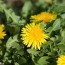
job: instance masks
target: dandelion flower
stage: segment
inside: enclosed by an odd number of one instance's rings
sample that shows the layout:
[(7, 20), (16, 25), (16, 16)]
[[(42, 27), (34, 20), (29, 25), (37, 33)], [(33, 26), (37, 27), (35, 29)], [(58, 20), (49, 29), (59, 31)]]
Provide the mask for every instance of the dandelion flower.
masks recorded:
[(6, 33), (4, 31), (4, 25), (2, 25), (4, 24), (0, 25), (0, 39), (4, 39), (4, 36), (6, 36)]
[(44, 12), (40, 13), (41, 14), (31, 16), (31, 21), (33, 22), (42, 21), (43, 23), (47, 23), (51, 22), (51, 21), (56, 19), (57, 15), (53, 13), (45, 12)]
[(60, 55), (60, 56), (57, 61), (57, 65), (65, 65), (65, 55)]
[(25, 26), (26, 27), (21, 30), (22, 31), (21, 34), (22, 38), (20, 39), (22, 39), (24, 44), (28, 46), (26, 47), (31, 47), (37, 49), (41, 50), (40, 49), (43, 42), (43, 45), (45, 43), (47, 38), (49, 37), (44, 33), (42, 27), (41, 29), (39, 24), (35, 25), (35, 23), (30, 23), (32, 24), (28, 24)]

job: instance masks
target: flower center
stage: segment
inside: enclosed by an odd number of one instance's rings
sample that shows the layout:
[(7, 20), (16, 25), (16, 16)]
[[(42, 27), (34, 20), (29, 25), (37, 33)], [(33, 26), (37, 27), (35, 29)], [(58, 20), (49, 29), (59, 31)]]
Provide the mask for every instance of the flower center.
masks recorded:
[(42, 31), (38, 25), (36, 25), (32, 30), (30, 33), (30, 38), (34, 40), (39, 41), (42, 35)]

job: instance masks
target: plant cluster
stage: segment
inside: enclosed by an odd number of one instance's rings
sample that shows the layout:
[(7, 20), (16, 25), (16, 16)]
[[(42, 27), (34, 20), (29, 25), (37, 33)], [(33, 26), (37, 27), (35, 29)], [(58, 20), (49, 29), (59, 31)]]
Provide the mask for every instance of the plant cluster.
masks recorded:
[(14, 3), (8, 3), (3, 0), (0, 0), (0, 63), (6, 65), (65, 65), (65, 35), (64, 37), (65, 33), (65, 1), (63, 0), (20, 0), (20, 2), (18, 4)]

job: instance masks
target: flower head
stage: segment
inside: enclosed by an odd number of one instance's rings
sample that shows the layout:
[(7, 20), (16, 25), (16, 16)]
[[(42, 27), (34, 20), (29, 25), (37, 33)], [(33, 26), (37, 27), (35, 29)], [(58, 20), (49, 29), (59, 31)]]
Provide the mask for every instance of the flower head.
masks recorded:
[(33, 22), (42, 21), (43, 23), (47, 23), (51, 22), (51, 21), (56, 19), (57, 15), (53, 13), (45, 12), (44, 12), (40, 13), (41, 14), (31, 16), (31, 21)]
[(57, 61), (57, 65), (65, 65), (65, 55), (60, 55), (60, 56)]
[(2, 25), (4, 24), (0, 25), (0, 39), (4, 39), (4, 36), (6, 36), (6, 33), (4, 31), (4, 25)]
[(28, 24), (25, 26), (26, 27), (21, 30), (22, 31), (21, 34), (22, 38), (20, 39), (22, 39), (24, 44), (28, 46), (26, 47), (31, 47), (37, 49), (41, 50), (40, 49), (43, 42), (43, 44), (47, 41), (44, 39), (47, 39), (49, 37), (44, 33), (42, 27), (41, 29), (39, 24), (35, 25), (35, 23), (30, 23), (32, 24)]

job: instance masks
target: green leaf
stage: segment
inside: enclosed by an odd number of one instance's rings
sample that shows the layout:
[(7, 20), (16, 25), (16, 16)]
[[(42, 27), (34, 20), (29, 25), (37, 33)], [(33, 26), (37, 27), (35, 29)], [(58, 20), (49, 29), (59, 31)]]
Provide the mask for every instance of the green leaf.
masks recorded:
[(18, 61), (19, 64), (22, 65), (22, 64), (25, 65), (23, 64), (27, 62), (27, 61), (24, 57), (20, 57)]
[(51, 31), (49, 33), (50, 35), (52, 31), (56, 31), (56, 30), (60, 29), (60, 23), (61, 23), (60, 19), (57, 19), (53, 24)]
[(45, 2), (42, 0), (38, 0), (39, 3), (42, 4)]
[(20, 19), (21, 18), (14, 13), (14, 12), (11, 8), (7, 10), (3, 8), (4, 11), (6, 15), (8, 21), (9, 19), (10, 21), (10, 17), (13, 21), (13, 24), (18, 24), (18, 22)]
[(27, 51), (28, 53), (36, 56), (38, 53), (35, 49), (27, 49)]
[(52, 28), (53, 27), (48, 27), (48, 29), (46, 29), (46, 32), (50, 32)]
[(54, 31), (60, 29), (60, 21), (61, 23), (60, 19), (58, 19), (53, 23), (53, 27), (52, 30)]
[(41, 28), (45, 28), (46, 26), (46, 24), (41, 24), (40, 26)]
[(58, 48), (62, 50), (65, 50), (65, 45), (61, 43), (59, 45), (58, 43)]
[(0, 44), (2, 44), (2, 41), (0, 39)]
[(15, 62), (15, 65), (19, 65), (19, 63)]
[(61, 16), (64, 20), (65, 18), (65, 14), (62, 14)]
[(58, 44), (58, 47), (57, 47), (59, 50), (61, 54), (65, 54), (65, 45), (62, 43)]
[(26, 20), (24, 19), (23, 19), (19, 21), (19, 25), (23, 25), (26, 24)]
[(45, 57), (41, 57), (38, 61), (38, 64), (41, 65), (47, 65), (49, 62), (46, 60), (50, 57), (47, 56), (43, 56)]
[(55, 6), (53, 10), (57, 12), (61, 12), (59, 13), (64, 12), (65, 12), (65, 6), (61, 5), (56, 5), (58, 6)]
[(3, 53), (1, 49), (0, 52), (0, 56), (4, 54)]
[(17, 48), (19, 47), (19, 45), (17, 42), (19, 41), (17, 39), (18, 35), (14, 35), (16, 36), (13, 36), (13, 38), (11, 37), (9, 38), (6, 44), (6, 48), (9, 49), (12, 47)]
[(3, 11), (2, 5), (5, 9), (6, 8), (6, 4), (3, 4), (5, 3), (1, 0), (0, 1), (0, 12), (4, 12)]
[(23, 56), (24, 55), (24, 51), (22, 50), (17, 50), (16, 54), (21, 55), (19, 56)]
[[(13, 24), (18, 24), (20, 19), (21, 18), (17, 15), (16, 15), (14, 11), (11, 7), (8, 9), (8, 5), (6, 4), (2, 1), (0, 1), (0, 6), (1, 10), (3, 10), (4, 14), (5, 13), (7, 20), (8, 21), (12, 21)], [(1, 11), (1, 12), (2, 12), (2, 11)]]
[(62, 39), (61, 43), (62, 41), (65, 45), (65, 31), (62, 31), (61, 33)]
[(64, 1), (62, 0), (55, 0), (53, 1), (55, 5), (56, 4), (57, 5), (62, 3)]
[(32, 7), (32, 3), (30, 1), (26, 1), (24, 4), (23, 8), (22, 9), (22, 16), (27, 17), (27, 16), (30, 11)]
[(14, 31), (13, 34), (18, 34), (20, 31), (20, 26), (15, 25), (15, 26), (12, 27), (14, 28), (13, 31)]

